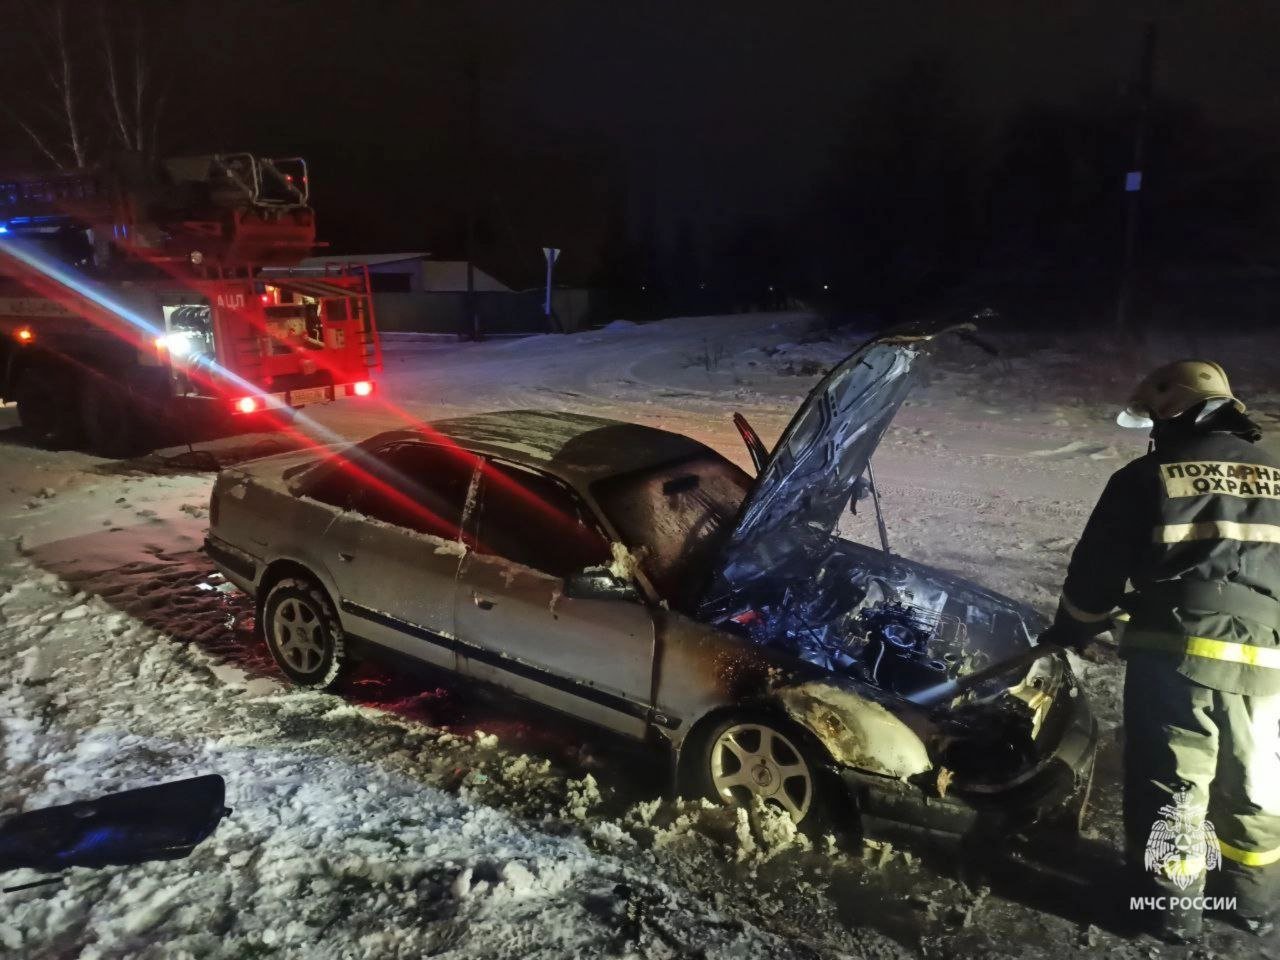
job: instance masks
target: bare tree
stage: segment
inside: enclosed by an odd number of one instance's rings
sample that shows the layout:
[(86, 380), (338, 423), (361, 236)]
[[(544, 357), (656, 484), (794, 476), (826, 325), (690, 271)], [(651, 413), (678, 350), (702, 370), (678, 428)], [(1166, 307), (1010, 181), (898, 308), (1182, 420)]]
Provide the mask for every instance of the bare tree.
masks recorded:
[(28, 136), (39, 151), (59, 168), (84, 166), (88, 158), (88, 147), (75, 68), (78, 59), (73, 50), (64, 0), (52, 0), (44, 6), (27, 3), (27, 19), (33, 28), (29, 32), (31, 54), (48, 82), (46, 96), (34, 98), (27, 115), (9, 106), (5, 108), (15, 122)]
[(83, 167), (95, 161), (111, 146), (147, 155), (154, 154), (164, 97), (158, 91), (147, 46), (148, 39), (141, 7), (136, 4), (81, 3), (64, 0), (25, 0), (27, 47), (35, 76), (45, 79), (25, 105), (4, 104), (3, 109), (26, 135), (38, 152), (59, 169)]
[[(153, 91), (152, 67), (148, 54), (145, 25), (140, 10), (134, 9), (131, 23), (115, 28), (108, 14), (108, 7), (104, 4), (99, 6), (103, 63), (113, 132), (121, 147), (143, 154), (154, 153), (160, 119), (164, 104), (164, 95)], [(128, 66), (121, 66), (121, 59), (128, 60)], [(118, 51), (118, 47), (123, 49), (123, 58)]]

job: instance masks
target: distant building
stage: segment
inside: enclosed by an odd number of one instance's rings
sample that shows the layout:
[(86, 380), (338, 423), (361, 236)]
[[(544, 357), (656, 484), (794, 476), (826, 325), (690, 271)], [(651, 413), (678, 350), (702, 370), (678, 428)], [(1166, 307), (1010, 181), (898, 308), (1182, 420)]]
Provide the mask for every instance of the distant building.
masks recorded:
[[(543, 289), (516, 291), (479, 267), (473, 268), (474, 303), (467, 296), (467, 261), (434, 259), (425, 251), (375, 254), (333, 254), (306, 258), (298, 266), (303, 269), (321, 269), (328, 265), (363, 264), (369, 271), (375, 317), (381, 331), (389, 333), (445, 333), (469, 336), (473, 328), (473, 314), (482, 335), (495, 336), (544, 332), (549, 328), (543, 312)], [(553, 292), (553, 306), (560, 329), (571, 331), (585, 328), (594, 307), (591, 290), (558, 287)]]
[(426, 251), (377, 254), (332, 254), (307, 258), (294, 269), (315, 270), (330, 265), (363, 265), (369, 270), (375, 319), (383, 333), (428, 333), (470, 336), (477, 327), (483, 337), (540, 332), (546, 328), (539, 291), (515, 291), (479, 267), (473, 269), (474, 298), (468, 296), (466, 261), (435, 260)]
[[(465, 293), (467, 289), (467, 261), (432, 259), (428, 252), (404, 252), (381, 254), (331, 255), (307, 258), (299, 265), (304, 268), (318, 268), (328, 264), (362, 264), (368, 268), (373, 293)], [(511, 288), (476, 266), (473, 270), (474, 289), (481, 293), (512, 293)]]

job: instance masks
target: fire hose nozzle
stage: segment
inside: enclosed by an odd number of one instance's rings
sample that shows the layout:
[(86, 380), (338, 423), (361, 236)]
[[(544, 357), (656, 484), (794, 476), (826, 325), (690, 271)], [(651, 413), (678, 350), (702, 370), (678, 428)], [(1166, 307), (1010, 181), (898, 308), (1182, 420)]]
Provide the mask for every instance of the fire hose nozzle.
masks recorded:
[(928, 707), (950, 700), (990, 679), (1000, 676), (1020, 668), (1028, 667), (1039, 660), (1062, 652), (1064, 647), (1051, 643), (1041, 643), (1023, 652), (958, 678), (944, 682), (906, 696), (907, 701), (917, 706)]

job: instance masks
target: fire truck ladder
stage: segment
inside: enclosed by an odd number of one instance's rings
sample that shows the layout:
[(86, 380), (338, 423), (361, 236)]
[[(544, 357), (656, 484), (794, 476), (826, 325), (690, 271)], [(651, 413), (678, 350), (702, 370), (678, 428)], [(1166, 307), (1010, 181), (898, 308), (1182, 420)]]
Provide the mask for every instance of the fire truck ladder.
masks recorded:
[(309, 205), (309, 185), (306, 161), (299, 157), (285, 158), (259, 158), (247, 153), (231, 153), (166, 159), (163, 164), (175, 182), (206, 185), (210, 193), (210, 199), (218, 206), (240, 208), (247, 206), (267, 208), (303, 208)]

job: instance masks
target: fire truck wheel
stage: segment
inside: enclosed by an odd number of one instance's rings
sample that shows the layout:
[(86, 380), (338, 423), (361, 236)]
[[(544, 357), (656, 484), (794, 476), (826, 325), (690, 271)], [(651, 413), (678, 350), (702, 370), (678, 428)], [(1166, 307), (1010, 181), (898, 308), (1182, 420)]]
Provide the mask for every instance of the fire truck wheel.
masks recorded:
[(73, 445), (78, 439), (78, 424), (76, 401), (69, 378), (49, 368), (33, 367), (21, 372), (15, 387), (15, 396), (21, 425), (34, 441), (43, 446), (57, 449)]
[(128, 391), (113, 384), (95, 378), (88, 381), (80, 392), (80, 419), (89, 452), (108, 458), (126, 458), (142, 452), (142, 444), (137, 413)]

